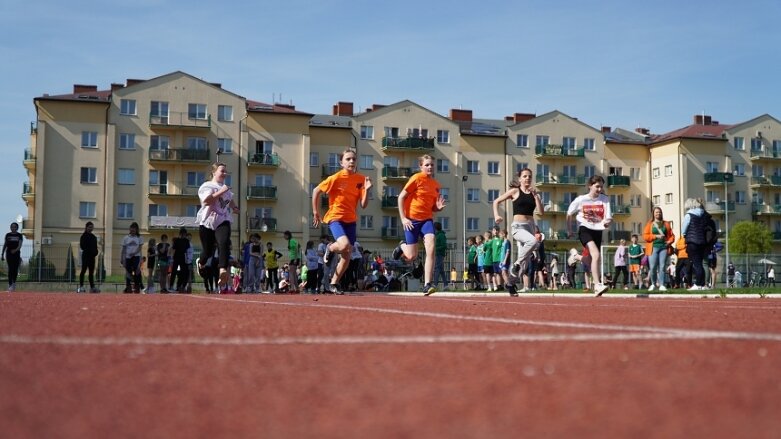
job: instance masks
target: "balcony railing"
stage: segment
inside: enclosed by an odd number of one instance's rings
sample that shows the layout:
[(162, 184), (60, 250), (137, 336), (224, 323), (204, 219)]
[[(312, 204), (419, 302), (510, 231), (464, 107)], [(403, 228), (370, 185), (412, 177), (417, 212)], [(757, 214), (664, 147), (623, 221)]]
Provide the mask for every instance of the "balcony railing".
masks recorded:
[(755, 215), (776, 216), (781, 215), (781, 205), (775, 205), (752, 203), (752, 211)]
[(612, 229), (608, 231), (608, 241), (619, 241), (623, 239), (630, 242), (632, 232), (624, 230), (612, 230)]
[(390, 239), (397, 240), (401, 238), (402, 234), (402, 229), (399, 225), (398, 227), (382, 227), (381, 231), (381, 235), (382, 239)]
[(586, 176), (584, 175), (577, 176), (555, 175), (546, 174), (544, 175), (537, 175), (535, 178), (535, 183), (538, 185), (548, 185), (571, 186), (584, 186), (586, 182)]
[(179, 149), (163, 149), (149, 150), (149, 160), (164, 161), (199, 161), (210, 162), (210, 151), (207, 149), (197, 149), (181, 148)]
[(148, 187), (148, 195), (153, 196), (197, 196), (199, 188), (198, 186), (191, 186), (179, 184), (172, 182), (165, 184), (150, 184)]
[(725, 180), (729, 184), (734, 183), (734, 177), (733, 173), (729, 172), (710, 172), (704, 174), (704, 182), (706, 186), (710, 186), (716, 184), (724, 184)]
[(197, 217), (181, 216), (149, 216), (149, 229), (177, 229), (182, 227), (196, 229), (199, 227)]
[(382, 197), (381, 204), (381, 208), (386, 209), (397, 209), (398, 207), (398, 196), (387, 196), (387, 195)]
[(614, 175), (612, 176), (608, 176), (607, 183), (608, 187), (626, 187), (630, 186), (630, 176), (618, 176)]
[(32, 148), (26, 148), (24, 151), (24, 161), (34, 161), (37, 159), (36, 158), (32, 150)]
[(763, 148), (762, 150), (756, 150), (752, 149), (750, 152), (750, 160), (770, 159), (781, 160), (781, 151), (775, 150), (771, 150), (769, 151)]
[(35, 195), (35, 193), (31, 183), (27, 182), (23, 182), (23, 191), (22, 196), (25, 197), (31, 197)]
[(382, 170), (382, 179), (407, 179), (415, 173), (412, 168), (406, 167), (398, 167), (384, 166)]
[[(725, 201), (721, 201), (717, 203), (715, 202), (705, 202), (705, 210), (712, 214), (723, 214), (725, 211)], [(735, 201), (730, 201), (727, 205), (728, 212), (735, 212)]]
[(543, 205), (544, 212), (548, 213), (557, 214), (566, 214), (570, 203), (560, 202), (554, 203), (550, 202)]
[(612, 204), (611, 202), (611, 211), (613, 215), (630, 215), (631, 213), (631, 205), (626, 205)]
[(253, 217), (248, 219), (248, 230), (255, 232), (259, 231), (263, 232), (268, 231), (277, 231), (277, 218), (262, 217), (264, 218), (257, 217)]
[(539, 158), (544, 157), (554, 157), (558, 158), (563, 157), (581, 158), (585, 157), (585, 152), (584, 148), (566, 148), (562, 145), (547, 144), (549, 145), (537, 145), (535, 148), (535, 156)]
[(253, 153), (248, 155), (248, 164), (251, 166), (263, 166), (278, 167), (280, 163), (279, 155), (275, 153)]
[(209, 129), (211, 126), (211, 117), (209, 114), (204, 118), (192, 118), (189, 113), (183, 112), (169, 112), (168, 115), (163, 116), (150, 113), (149, 120), (150, 127), (157, 128), (163, 127), (172, 128), (200, 128)]
[(781, 176), (772, 176), (768, 177), (764, 176), (758, 177), (751, 177), (750, 182), (750, 187), (756, 187), (769, 186), (767, 187), (776, 186), (781, 187)]
[(277, 186), (248, 186), (247, 199), (260, 199), (277, 200)]
[(433, 138), (408, 137), (404, 138), (388, 137), (383, 137), (382, 142), (382, 146), (383, 150), (388, 149), (413, 150), (433, 150), (435, 139)]
[(34, 228), (34, 220), (30, 218), (23, 218), (20, 226), (22, 231), (32, 231)]
[(325, 164), (323, 165), (322, 166), (322, 178), (325, 178), (341, 170), (341, 165), (335, 164)]

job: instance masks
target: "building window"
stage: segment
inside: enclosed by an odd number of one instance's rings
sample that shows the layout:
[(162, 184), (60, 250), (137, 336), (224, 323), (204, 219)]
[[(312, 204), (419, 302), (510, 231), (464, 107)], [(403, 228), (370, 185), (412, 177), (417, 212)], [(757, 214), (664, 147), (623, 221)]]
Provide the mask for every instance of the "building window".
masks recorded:
[(468, 160), (467, 163), (467, 173), (472, 174), (478, 174), (479, 172), (479, 161)]
[(479, 218), (469, 217), (471, 218), (467, 218), (467, 231), (474, 232), (480, 231), (479, 226)]
[(79, 218), (96, 218), (96, 202), (79, 202)]
[(442, 228), (445, 232), (450, 230), (450, 224), (449, 217), (438, 217), (436, 220), (442, 224)]
[(549, 136), (542, 136), (538, 135), (537, 137), (536, 135), (536, 146), (539, 147), (543, 147), (548, 145), (549, 143)]
[(652, 201), (654, 206), (658, 206), (660, 205), (660, 201), (661, 199), (659, 195), (655, 195), (652, 197)]
[(665, 165), (664, 171), (666, 176), (668, 177), (673, 175), (673, 169), (672, 165)]
[(119, 142), (119, 149), (124, 150), (131, 150), (135, 149), (135, 135), (131, 133), (120, 133)]
[(363, 125), (360, 127), (360, 131), (361, 139), (374, 139), (374, 135), (373, 126), (369, 126)]
[(635, 195), (631, 195), (630, 198), (630, 207), (637, 208), (643, 207), (642, 206), (642, 197), (639, 193)]
[(233, 121), (233, 110), (232, 106), (226, 105), (218, 105), (218, 121), (224, 121), (229, 122)]
[(493, 203), (493, 201), (499, 197), (499, 190), (497, 189), (489, 189), (487, 192), (487, 202), (489, 203)]
[(81, 146), (85, 148), (97, 148), (97, 140), (98, 134), (97, 132), (83, 131), (82, 134)]
[(751, 139), (751, 151), (754, 152), (758, 152), (762, 150), (762, 139), (757, 137)]
[(88, 184), (97, 184), (97, 168), (91, 167), (81, 167), (80, 178), (81, 183)]
[(631, 168), (630, 169), (630, 175), (632, 180), (636, 181), (640, 181), (641, 179), (641, 168), (637, 167), (633, 167)]
[(590, 151), (594, 151), (595, 149), (595, 139), (593, 138), (584, 138), (584, 149)]
[(169, 108), (168, 102), (155, 101), (151, 101), (150, 106), (150, 116), (160, 123), (163, 124), (168, 124)]
[(200, 205), (195, 204), (197, 205), (187, 205), (185, 208), (185, 216), (188, 217), (196, 217), (197, 213), (200, 209)]
[(133, 203), (118, 203), (117, 208), (117, 215), (118, 219), (133, 219)]
[(187, 137), (187, 148), (191, 150), (206, 150), (208, 147), (208, 143), (206, 137)]
[(745, 164), (743, 163), (736, 163), (734, 166), (734, 175), (739, 176), (745, 176)]
[(448, 144), (450, 143), (449, 132), (448, 130), (437, 130), (437, 142), (441, 144)]
[(255, 142), (255, 154), (272, 154), (273, 150), (273, 142), (266, 140), (259, 140)]
[(738, 204), (745, 204), (746, 202), (746, 192), (741, 190), (739, 190), (735, 192), (735, 202)]
[(479, 202), (480, 200), (480, 189), (476, 188), (468, 188), (467, 191), (467, 201), (470, 202)]
[(428, 129), (425, 129), (420, 127), (418, 128), (408, 128), (407, 131), (407, 136), (411, 138), (428, 138)]
[(190, 103), (192, 104), (188, 104), (188, 118), (196, 120), (207, 120), (207, 108), (206, 104)]
[(168, 214), (167, 205), (161, 204), (150, 204), (149, 207), (149, 215), (152, 216), (168, 216)]
[(449, 201), (449, 188), (440, 188), (440, 196), (442, 196), (445, 201)]
[(589, 166), (585, 166), (584, 169), (584, 175), (586, 179), (587, 179), (595, 175), (596, 175), (596, 168), (593, 164)]
[(131, 99), (121, 99), (120, 104), (120, 114), (125, 115), (137, 115), (136, 108), (136, 101)]
[(744, 139), (743, 137), (734, 137), (733, 141), (734, 147), (734, 149), (739, 150), (745, 150)]
[(576, 148), (576, 139), (573, 137), (563, 137), (562, 142), (562, 146), (565, 151), (572, 150)]
[(319, 153), (317, 152), (310, 152), (310, 154), (309, 163), (310, 167), (315, 167), (319, 166)]
[(131, 168), (118, 168), (117, 181), (119, 185), (135, 185), (135, 170)]
[(150, 150), (168, 150), (170, 140), (168, 136), (161, 136), (153, 135), (150, 139)]
[(187, 171), (187, 180), (186, 185), (189, 187), (200, 187), (201, 184), (206, 181), (205, 174), (204, 172)]
[(500, 173), (500, 169), (499, 162), (497, 161), (489, 161), (487, 164), (488, 170), (488, 174), (493, 175), (497, 175)]
[(388, 138), (398, 138), (399, 136), (399, 128), (397, 127), (384, 127), (384, 136)]
[(652, 177), (655, 178), (659, 178), (660, 176), (660, 168), (656, 167), (652, 169)]
[(449, 160), (445, 159), (436, 159), (436, 172), (439, 173), (449, 173)]
[(706, 173), (710, 173), (719, 172), (719, 163), (717, 162), (706, 162)]
[(523, 148), (527, 148), (529, 147), (528, 140), (528, 135), (526, 134), (518, 134), (516, 137), (516, 147)]
[(671, 193), (666, 193), (665, 196), (665, 204), (672, 204), (673, 200), (673, 194)]
[(374, 155), (361, 155), (360, 157), (360, 161), (359, 165), (360, 169), (370, 170), (374, 169), (373, 156)]
[(221, 153), (228, 154), (232, 154), (232, 139), (228, 138), (218, 138), (217, 141), (218, 151), (221, 151)]
[(360, 218), (360, 228), (363, 229), (372, 229), (374, 228), (373, 223), (373, 216), (371, 215), (361, 215)]

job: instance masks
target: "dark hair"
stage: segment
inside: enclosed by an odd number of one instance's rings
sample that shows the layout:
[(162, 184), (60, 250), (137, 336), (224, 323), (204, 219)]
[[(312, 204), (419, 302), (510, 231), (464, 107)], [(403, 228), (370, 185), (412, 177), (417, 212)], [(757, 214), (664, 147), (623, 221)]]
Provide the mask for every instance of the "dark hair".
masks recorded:
[(292, 238), (292, 233), (288, 230), (287, 230), (282, 234), (286, 237), (288, 237)]
[(515, 179), (510, 183), (509, 187), (512, 188), (520, 188), (520, 177), (523, 172), (527, 171), (532, 175), (533, 175), (532, 170), (527, 167), (523, 167), (518, 173), (516, 179)]
[(605, 182), (603, 177), (599, 175), (593, 175), (588, 179), (587, 183), (587, 187), (591, 187), (593, 185), (597, 183), (600, 183), (604, 185)]
[(181, 227), (179, 230), (179, 235), (186, 235), (187, 233), (187, 229), (185, 227)]
[(94, 226), (94, 225), (92, 221), (89, 221), (85, 223), (85, 228), (91, 226), (95, 227)]

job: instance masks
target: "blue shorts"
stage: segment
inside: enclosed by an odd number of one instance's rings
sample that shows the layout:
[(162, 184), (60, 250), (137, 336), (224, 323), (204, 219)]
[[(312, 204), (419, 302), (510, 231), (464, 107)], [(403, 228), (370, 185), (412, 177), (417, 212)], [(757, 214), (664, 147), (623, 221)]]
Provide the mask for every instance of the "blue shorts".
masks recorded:
[(477, 268), (477, 272), (480, 273), (484, 273), (484, 266), (482, 265), (478, 265)]
[(412, 230), (405, 230), (405, 244), (415, 244), (418, 242), (419, 238), (429, 234), (433, 235), (436, 233), (434, 225), (433, 219), (427, 219), (429, 220), (418, 221), (412, 220)]
[(501, 271), (509, 271), (509, 264), (501, 263), (499, 265)]
[(355, 222), (351, 223), (344, 223), (340, 221), (331, 221), (329, 224), (329, 229), (335, 241), (346, 235), (351, 245), (355, 244), (356, 236), (357, 226)]
[(500, 262), (496, 262), (492, 264), (493, 266), (493, 273), (496, 274), (500, 274), (501, 272)]

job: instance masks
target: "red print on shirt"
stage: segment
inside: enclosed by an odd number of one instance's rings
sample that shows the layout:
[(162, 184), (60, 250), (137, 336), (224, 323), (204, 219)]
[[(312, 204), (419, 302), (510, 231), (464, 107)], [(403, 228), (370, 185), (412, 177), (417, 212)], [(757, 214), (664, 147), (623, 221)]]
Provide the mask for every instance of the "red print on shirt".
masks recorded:
[(601, 222), (604, 218), (605, 212), (604, 205), (600, 204), (583, 204), (583, 215), (585, 219), (589, 222), (593, 223), (597, 223)]

